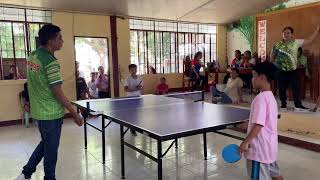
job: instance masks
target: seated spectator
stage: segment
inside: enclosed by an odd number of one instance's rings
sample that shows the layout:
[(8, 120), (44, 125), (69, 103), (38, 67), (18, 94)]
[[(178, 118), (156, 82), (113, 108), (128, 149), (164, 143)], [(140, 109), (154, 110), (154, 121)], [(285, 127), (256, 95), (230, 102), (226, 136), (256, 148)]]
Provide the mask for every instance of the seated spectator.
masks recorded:
[(240, 50), (236, 50), (235, 53), (235, 57), (231, 62), (230, 66), (232, 67), (230, 68), (236, 68), (240, 67), (241, 61), (241, 51)]
[(187, 55), (184, 60), (184, 74), (189, 77), (192, 70), (192, 64), (191, 59), (189, 55)]
[(8, 80), (12, 80), (23, 79), (22, 75), (20, 74), (18, 69), (15, 65), (11, 65), (10, 68), (9, 75), (7, 75), (4, 79)]
[(28, 90), (27, 85), (27, 83), (25, 83), (24, 86), (24, 91), (23, 89), (22, 93), (23, 107), (24, 111), (30, 113), (30, 103)]
[(152, 66), (150, 64), (149, 69), (149, 74), (157, 74), (156, 69)]
[(80, 77), (80, 75), (79, 71), (76, 71), (76, 88), (77, 96), (77, 100), (80, 100), (89, 99), (90, 95), (90, 93), (85, 80), (84, 78)]
[(88, 87), (90, 92), (91, 97), (96, 99), (97, 97), (98, 99), (98, 94), (97, 87), (95, 83), (96, 79), (96, 74), (95, 72), (91, 72), (91, 79), (88, 83)]
[(241, 89), (243, 86), (243, 82), (239, 77), (239, 70), (235, 68), (233, 68), (231, 72), (231, 76), (228, 80), (226, 87), (223, 92), (222, 92), (218, 90), (214, 87), (211, 89), (213, 97), (219, 99), (214, 102), (220, 102), (224, 104), (234, 103), (238, 104), (242, 102), (242, 94)]
[(203, 90), (205, 85), (208, 83), (208, 78), (205, 76), (200, 74), (200, 70), (202, 66), (200, 62), (200, 60), (202, 57), (202, 51), (201, 53), (200, 51), (196, 53), (194, 57), (194, 60), (192, 60), (192, 70), (190, 74), (190, 77), (192, 81), (196, 81), (195, 82), (193, 85), (191, 90)]
[(245, 64), (246, 63), (244, 67), (250, 68), (256, 65), (256, 61), (255, 58), (252, 57), (251, 53), (252, 52), (248, 50), (244, 52), (244, 56), (246, 60)]
[(168, 94), (168, 91), (169, 87), (166, 83), (166, 81), (165, 77), (161, 77), (160, 79), (160, 83), (156, 86), (156, 90), (155, 94), (159, 95)]
[[(244, 82), (244, 87), (246, 88), (250, 88), (251, 84), (252, 75), (251, 70), (249, 72), (245, 71), (241, 73), (240, 72), (240, 77)], [(254, 65), (249, 62), (252, 61), (251, 52), (249, 51), (245, 51), (244, 54), (243, 60), (241, 64), (241, 67), (244, 68), (252, 68), (253, 66)]]

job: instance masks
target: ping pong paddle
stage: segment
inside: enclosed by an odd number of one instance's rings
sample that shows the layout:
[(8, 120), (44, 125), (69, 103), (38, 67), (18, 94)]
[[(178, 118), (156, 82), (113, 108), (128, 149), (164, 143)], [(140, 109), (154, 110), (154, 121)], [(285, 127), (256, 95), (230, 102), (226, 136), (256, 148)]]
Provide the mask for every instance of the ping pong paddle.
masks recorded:
[(230, 144), (228, 145), (223, 148), (222, 155), (224, 161), (228, 163), (233, 163), (238, 162), (241, 158), (239, 150), (239, 146), (235, 144)]
[(138, 88), (141, 84), (142, 82), (142, 79), (136, 87)]

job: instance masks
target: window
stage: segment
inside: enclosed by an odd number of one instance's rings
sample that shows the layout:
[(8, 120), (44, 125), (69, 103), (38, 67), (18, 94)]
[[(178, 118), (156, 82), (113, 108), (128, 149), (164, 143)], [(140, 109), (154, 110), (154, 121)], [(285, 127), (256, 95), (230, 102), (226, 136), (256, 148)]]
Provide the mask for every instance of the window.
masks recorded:
[(196, 52), (199, 51), (203, 52), (202, 64), (203, 63), (211, 62), (216, 59), (216, 26), (208, 24), (194, 24), (190, 23), (168, 22), (145, 20), (130, 19), (130, 34), (131, 56), (131, 63), (137, 64), (138, 68), (138, 74), (151, 74), (150, 67), (155, 68), (157, 73), (182, 73), (183, 69), (183, 59), (189, 54), (192, 58)]
[(10, 66), (14, 65), (19, 69), (19, 73), (22, 77), (26, 77), (26, 58), (32, 51), (36, 49), (36, 38), (38, 34), (39, 29), (45, 24), (51, 22), (51, 12), (49, 11), (33, 10), (18, 8), (0, 7), (0, 75), (1, 79), (7, 79), (10, 72)]

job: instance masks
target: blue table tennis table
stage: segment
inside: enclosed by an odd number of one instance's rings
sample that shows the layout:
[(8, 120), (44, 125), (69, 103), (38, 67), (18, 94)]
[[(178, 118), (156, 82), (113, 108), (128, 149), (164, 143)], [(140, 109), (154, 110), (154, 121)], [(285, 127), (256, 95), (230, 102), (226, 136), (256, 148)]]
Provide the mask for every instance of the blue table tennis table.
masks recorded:
[[(124, 147), (126, 146), (144, 155), (154, 161), (158, 164), (158, 179), (162, 180), (162, 159), (173, 146), (177, 147), (179, 138), (201, 134), (203, 135), (204, 155), (205, 161), (207, 158), (207, 143), (206, 132), (214, 132), (232, 137), (232, 136), (218, 131), (233, 127), (238, 124), (245, 122), (249, 119), (249, 110), (224, 106), (203, 102), (204, 98), (203, 92), (189, 92), (187, 93), (173, 94), (164, 96), (148, 95), (137, 97), (132, 97), (109, 99), (85, 100), (72, 102), (79, 109), (85, 109), (88, 113), (102, 116), (101, 125), (101, 129), (91, 124), (85, 119), (84, 122), (85, 146), (87, 150), (87, 126), (94, 128), (102, 133), (102, 155), (103, 163), (105, 163), (105, 129), (113, 122), (120, 125), (121, 171), (121, 177), (125, 179)], [(155, 157), (125, 141), (124, 136), (130, 128), (157, 141), (157, 156)], [(162, 142), (172, 140), (170, 146), (163, 153), (162, 148)], [(106, 118), (109, 122), (106, 125)]]

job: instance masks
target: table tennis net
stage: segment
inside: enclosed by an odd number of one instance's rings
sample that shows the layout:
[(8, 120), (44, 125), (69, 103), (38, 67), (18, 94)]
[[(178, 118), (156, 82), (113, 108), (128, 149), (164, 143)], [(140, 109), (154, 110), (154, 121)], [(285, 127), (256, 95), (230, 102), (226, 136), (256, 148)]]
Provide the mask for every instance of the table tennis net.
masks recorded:
[(204, 101), (204, 92), (202, 91), (196, 91), (192, 92), (186, 92), (178, 93), (168, 94), (165, 96), (174, 98), (183, 99), (190, 100), (196, 102), (200, 101)]

